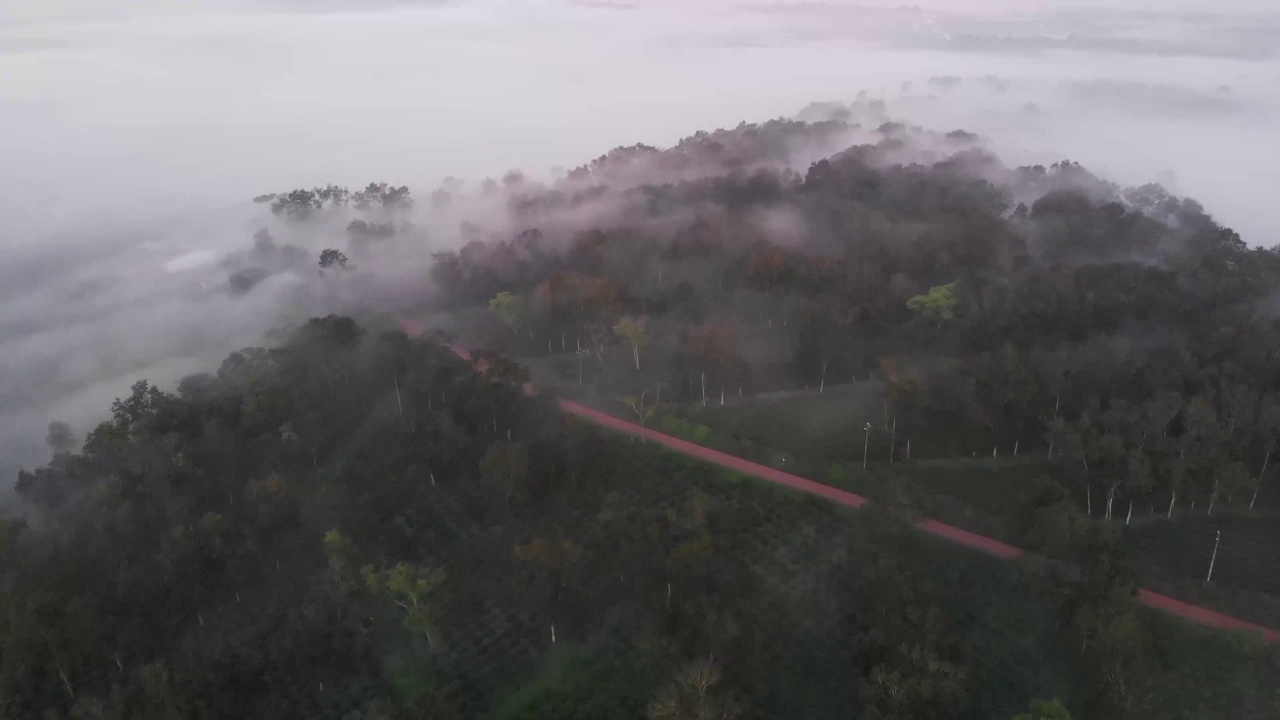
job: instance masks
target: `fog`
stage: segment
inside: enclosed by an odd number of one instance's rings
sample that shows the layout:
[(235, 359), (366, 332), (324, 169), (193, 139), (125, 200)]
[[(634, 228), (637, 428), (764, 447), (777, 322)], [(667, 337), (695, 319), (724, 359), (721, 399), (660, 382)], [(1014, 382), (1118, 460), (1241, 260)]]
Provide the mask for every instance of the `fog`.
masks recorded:
[[(1154, 180), (1195, 199), (1254, 246), (1280, 243), (1272, 197), (1280, 178), (1280, 13), (1270, 0), (1120, 2), (1100, 11), (1083, 2), (808, 3), (587, 0), (579, 2), (200, 0), (178, 4), (137, 0), (6, 0), (0, 18), (0, 317), (0, 467), (6, 494), (14, 467), (44, 462), (44, 425), (64, 419), (81, 435), (139, 377), (168, 384), (297, 318), (352, 301), (310, 276), (276, 275), (242, 296), (227, 293), (225, 255), (250, 249), (254, 231), (270, 223), (270, 212), (252, 196), (333, 182), (355, 188), (377, 179), (410, 186), (422, 207), (444, 177), (499, 177), (515, 167), (538, 179), (636, 141), (663, 147), (696, 131), (792, 115), (812, 101), (883, 98), (890, 115), (938, 132), (962, 128), (984, 136), (1009, 165), (1071, 159), (1124, 186)], [(428, 227), (421, 244), (386, 263), (383, 290), (412, 287), (432, 250), (457, 242), (453, 234)], [(280, 237), (312, 252), (324, 237)]]

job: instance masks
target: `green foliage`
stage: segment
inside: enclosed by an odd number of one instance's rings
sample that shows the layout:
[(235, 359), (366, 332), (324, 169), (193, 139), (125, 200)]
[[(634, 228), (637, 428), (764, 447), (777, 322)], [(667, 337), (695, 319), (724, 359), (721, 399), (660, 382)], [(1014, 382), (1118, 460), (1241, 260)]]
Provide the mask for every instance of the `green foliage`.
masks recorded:
[(1049, 701), (1035, 701), (1031, 703), (1029, 711), (1015, 716), (1012, 720), (1071, 720), (1071, 716), (1065, 707), (1057, 700)]
[(429, 642), (433, 644), (431, 629), (436, 623), (437, 610), (435, 605), (446, 575), (439, 569), (425, 568), (401, 562), (389, 569), (377, 570), (370, 564), (360, 569), (367, 588), (372, 594), (385, 596), (405, 612), (404, 623), (412, 631), (423, 633)]
[(489, 310), (499, 316), (514, 332), (526, 313), (524, 301), (519, 297), (510, 292), (503, 291), (497, 294), (488, 303)]
[(926, 293), (912, 297), (906, 303), (907, 307), (924, 320), (938, 327), (955, 319), (955, 310), (957, 303), (955, 291), (957, 283), (953, 282), (943, 285), (934, 286)]

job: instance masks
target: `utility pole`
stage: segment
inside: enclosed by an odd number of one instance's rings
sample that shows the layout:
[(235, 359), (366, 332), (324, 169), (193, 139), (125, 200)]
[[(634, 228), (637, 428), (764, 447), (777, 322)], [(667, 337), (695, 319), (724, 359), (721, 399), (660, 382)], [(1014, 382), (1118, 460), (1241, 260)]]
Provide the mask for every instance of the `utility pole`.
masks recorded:
[(1207, 585), (1211, 580), (1213, 570), (1220, 541), (1221, 533), (1219, 529), (1216, 536), (1214, 548), (1206, 580)]

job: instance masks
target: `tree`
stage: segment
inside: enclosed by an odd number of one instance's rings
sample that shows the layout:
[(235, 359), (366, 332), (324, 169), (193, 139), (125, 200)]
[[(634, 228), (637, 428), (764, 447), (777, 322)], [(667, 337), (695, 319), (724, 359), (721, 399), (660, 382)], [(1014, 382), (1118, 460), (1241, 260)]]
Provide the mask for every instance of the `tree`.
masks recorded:
[(431, 631), (436, 619), (436, 605), (441, 587), (445, 580), (445, 575), (442, 570), (426, 568), (402, 562), (389, 569), (377, 570), (371, 565), (365, 566), (362, 571), (367, 588), (376, 595), (385, 596), (405, 611), (404, 622), (410, 629), (424, 634), (430, 645), (434, 645)]
[(70, 427), (67, 423), (59, 421), (49, 422), (45, 443), (55, 455), (73, 452), (76, 442)]
[(721, 668), (711, 657), (690, 664), (676, 675), (675, 679), (661, 690), (648, 705), (647, 716), (651, 720), (732, 720), (738, 716), (738, 709), (732, 698), (720, 687), (723, 678)]
[(1056, 700), (1049, 701), (1035, 701), (1031, 703), (1029, 712), (1020, 714), (1014, 717), (1013, 720), (1071, 720), (1070, 714), (1060, 701)]
[(335, 529), (326, 532), (323, 542), (333, 580), (336, 587), (342, 590), (348, 590), (354, 587), (358, 578), (356, 565), (358, 554), (352, 541), (340, 532)]
[(618, 399), (634, 411), (642, 427), (645, 427), (646, 423), (654, 414), (657, 409), (651, 406), (646, 406), (646, 401), (647, 391), (646, 391), (637, 396), (623, 396)]
[(528, 497), (530, 480), (529, 454), (527, 445), (519, 443), (493, 442), (479, 465), (481, 474), (487, 483), (501, 490), (506, 509), (510, 512), (513, 500), (521, 503)]
[(336, 267), (343, 269), (347, 269), (348, 260), (346, 256), (341, 252), (335, 249), (325, 249), (320, 253), (319, 264), (322, 274), (324, 269)]
[(504, 290), (495, 296), (489, 301), (489, 310), (500, 317), (511, 329), (513, 333), (517, 332), (518, 325), (525, 316), (526, 309), (523, 300), (518, 296)]
[(939, 327), (954, 319), (957, 302), (955, 291), (958, 282), (953, 282), (945, 285), (934, 286), (926, 293), (912, 297), (907, 302), (907, 307), (923, 319)]
[(640, 370), (640, 350), (649, 344), (650, 340), (647, 324), (645, 318), (623, 317), (613, 328), (614, 333), (628, 341), (631, 346), (636, 370)]

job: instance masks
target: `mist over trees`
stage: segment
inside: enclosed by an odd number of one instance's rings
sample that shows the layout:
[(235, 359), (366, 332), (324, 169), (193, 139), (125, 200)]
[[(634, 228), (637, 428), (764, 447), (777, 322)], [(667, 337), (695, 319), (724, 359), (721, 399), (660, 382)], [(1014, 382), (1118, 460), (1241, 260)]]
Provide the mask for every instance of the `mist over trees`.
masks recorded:
[[(51, 462), (16, 477), (24, 516), (0, 525), (0, 715), (22, 717), (634, 718), (777, 717), (812, 703), (815, 717), (923, 718), (1143, 718), (1188, 708), (1252, 712), (1275, 700), (1253, 686), (1280, 662), (1266, 649), (1239, 663), (1236, 684), (1188, 690), (1186, 656), (1132, 601), (1138, 582), (1118, 533), (1131, 522), (1230, 512), (1272, 518), (1280, 492), (1270, 480), (1280, 420), (1280, 251), (1250, 246), (1194, 202), (1154, 185), (1120, 189), (1073, 162), (1008, 168), (972, 132), (931, 132), (885, 117), (882, 104), (812, 105), (802, 117), (695, 134), (666, 149), (640, 145), (615, 149), (546, 183), (514, 170), (499, 179), (414, 191), (377, 181), (355, 192), (332, 184), (257, 196), (263, 227), (218, 266), (233, 302), (248, 302), (276, 277), (296, 278), (310, 306), (351, 311), (320, 316), (166, 389), (140, 379), (85, 436), (57, 421), (45, 430)], [(830, 393), (835, 385), (873, 384), (881, 411), (855, 439), (865, 469), (875, 421), (877, 457), (899, 462), (1013, 456), (1044, 458), (1046, 478), (1019, 514), (1018, 542), (1037, 553), (1024, 574), (953, 556), (909, 532), (910, 503), (855, 518), (725, 481), (714, 472), (562, 420), (550, 396), (524, 397), (530, 377), (649, 426), (666, 407), (726, 407), (772, 393)], [(420, 317), (449, 331), (414, 339), (392, 328)], [(456, 358), (452, 343), (475, 350), (476, 364)]]

